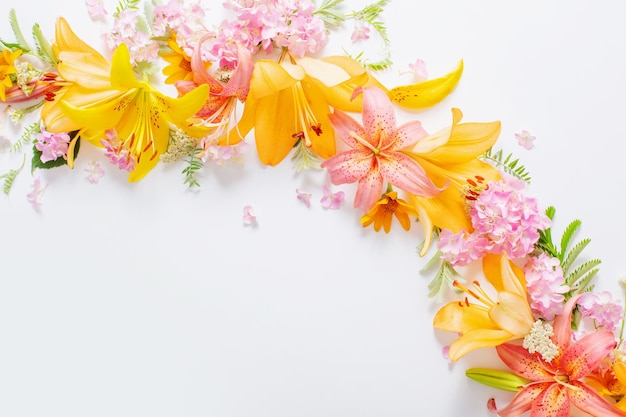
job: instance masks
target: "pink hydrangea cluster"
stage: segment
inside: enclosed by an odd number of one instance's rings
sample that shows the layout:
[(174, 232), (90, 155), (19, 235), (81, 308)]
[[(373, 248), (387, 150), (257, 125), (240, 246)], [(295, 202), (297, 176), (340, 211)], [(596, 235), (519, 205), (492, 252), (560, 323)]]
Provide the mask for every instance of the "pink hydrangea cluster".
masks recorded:
[(490, 183), (488, 188), (481, 192), (470, 208), (470, 217), (476, 233), (485, 237), (489, 240), (489, 253), (500, 253), (505, 252), (512, 260), (523, 257), (531, 252), (539, 238), (539, 230), (544, 230), (550, 226), (551, 222), (544, 212), (540, 210), (536, 199), (525, 195), (525, 182), (511, 176), (507, 176), (502, 180)]
[(553, 320), (562, 310), (565, 299), (564, 294), (570, 290), (569, 286), (565, 285), (564, 280), (563, 271), (560, 265), (560, 261), (556, 258), (551, 257), (544, 253), (541, 253), (537, 256), (533, 256), (529, 258), (524, 266), (524, 271), (528, 296), (533, 313), (547, 320)]
[(224, 5), (236, 13), (236, 18), (222, 23), (212, 51), (220, 66), (233, 67), (232, 61), (236, 58), (236, 51), (233, 45), (237, 43), (244, 45), (253, 53), (260, 49), (270, 54), (274, 48), (286, 48), (294, 57), (301, 57), (307, 54), (313, 54), (326, 45), (328, 38), (323, 21), (313, 14), (316, 6), (309, 0), (260, 0), (256, 1), (238, 0), (231, 0)]
[(105, 157), (114, 165), (120, 169), (132, 172), (135, 168), (136, 161), (129, 151), (120, 145), (120, 141), (115, 131), (109, 129), (106, 133), (107, 139), (101, 139), (101, 143), (105, 149)]
[(618, 301), (613, 299), (611, 292), (606, 291), (584, 292), (577, 302), (580, 311), (583, 316), (593, 319), (596, 325), (611, 330), (615, 330), (622, 319), (624, 311), (623, 307)]
[(36, 140), (35, 147), (37, 150), (41, 151), (40, 159), (42, 163), (55, 160), (61, 157), (65, 157), (68, 151), (69, 143), (71, 139), (67, 133), (53, 133), (43, 130), (41, 132), (35, 135)]
[(549, 227), (551, 223), (550, 219), (539, 209), (537, 200), (525, 195), (525, 182), (506, 174), (502, 180), (491, 183), (475, 197), (472, 197), (469, 213), (474, 230), (471, 234), (460, 232), (455, 234), (449, 231), (442, 230), (439, 237), (439, 248), (442, 253), (442, 257), (453, 265), (463, 265), (480, 258), (487, 253), (505, 254), (512, 259), (522, 258), (531, 252), (539, 238), (539, 231)]

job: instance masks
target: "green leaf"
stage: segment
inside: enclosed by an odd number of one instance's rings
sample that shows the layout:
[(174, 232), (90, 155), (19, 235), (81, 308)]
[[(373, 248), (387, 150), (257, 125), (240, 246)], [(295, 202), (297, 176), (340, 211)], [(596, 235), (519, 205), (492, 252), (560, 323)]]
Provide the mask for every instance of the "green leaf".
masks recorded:
[(26, 40), (19, 26), (15, 9), (10, 9), (9, 14), (9, 23), (11, 27), (13, 33), (16, 39), (17, 45), (25, 52), (30, 52), (32, 49)]
[(480, 158), (491, 163), (496, 167), (502, 169), (506, 172), (527, 183), (531, 183), (531, 177), (529, 173), (523, 165), (519, 165), (519, 159), (512, 160), (513, 154), (511, 153), (505, 156), (502, 149), (495, 152), (490, 147)]
[(590, 239), (586, 238), (577, 243), (563, 258), (565, 258), (561, 262), (561, 266), (565, 275), (567, 275), (571, 267), (574, 263), (577, 258), (587, 246), (590, 242)]
[(459, 275), (449, 262), (442, 260), (441, 264), (435, 276), (428, 286), (430, 290), (428, 296), (431, 298), (435, 298), (439, 301), (442, 299), (444, 294), (447, 289), (451, 288), (454, 281), (460, 278)]
[(344, 0), (324, 0), (321, 5), (312, 13), (318, 16), (327, 26), (336, 27), (340, 26), (342, 22), (346, 20), (346, 15), (340, 11), (340, 7)]
[(24, 154), (23, 162), (19, 168), (13, 169), (6, 173), (2, 175), (0, 175), (0, 179), (3, 179), (3, 191), (5, 195), (9, 195), (10, 191), (12, 188), (14, 181), (17, 176), (22, 170), (25, 165), (26, 157)]
[(52, 64), (57, 65), (57, 59), (48, 40), (43, 34), (39, 25), (40, 24), (35, 24), (32, 29), (32, 33), (39, 56), (44, 60)]
[[(36, 169), (49, 169), (62, 166), (67, 165), (67, 159), (62, 157), (58, 157), (57, 159), (45, 162), (45, 163), (41, 161), (42, 152), (38, 150), (34, 145), (33, 148), (33, 155), (31, 163), (31, 171), (34, 171)], [(78, 155), (80, 147), (80, 138), (76, 139), (76, 144), (74, 148), (74, 159), (76, 159)], [(78, 131), (74, 131), (69, 133), (70, 139), (74, 139)]]
[(35, 122), (30, 125), (26, 127), (18, 140), (9, 148), (9, 152), (17, 152), (21, 151), (24, 145), (28, 143), (32, 143), (35, 134), (39, 133), (41, 129), (40, 122)]
[(184, 160), (188, 165), (181, 171), (185, 175), (184, 184), (191, 188), (196, 187), (200, 187), (200, 184), (196, 177), (197, 173), (203, 168), (204, 164), (202, 160), (196, 156), (196, 155), (203, 150), (201, 149), (189, 146), (188, 149), (188, 156)]
[[(562, 258), (566, 253), (568, 248), (571, 240), (576, 231), (578, 230), (581, 225), (581, 220), (574, 220), (568, 225), (563, 233), (561, 240), (560, 246), (561, 253)], [(561, 257), (561, 263), (563, 260)]]

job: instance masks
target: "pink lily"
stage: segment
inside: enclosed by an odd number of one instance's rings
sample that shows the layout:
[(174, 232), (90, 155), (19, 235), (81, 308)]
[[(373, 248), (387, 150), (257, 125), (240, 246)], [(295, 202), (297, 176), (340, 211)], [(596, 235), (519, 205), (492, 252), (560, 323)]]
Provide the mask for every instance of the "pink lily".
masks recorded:
[[(196, 116), (204, 121), (201, 125), (211, 127), (227, 127), (237, 101), (244, 102), (249, 92), (251, 75), (254, 67), (251, 54), (245, 47), (237, 44), (238, 60), (236, 68), (226, 77), (227, 81), (219, 80), (209, 73), (202, 59), (202, 45), (210, 36), (206, 35), (199, 40), (191, 58), (190, 64), (194, 80), (188, 81), (177, 81), (175, 85), (181, 96), (194, 89), (199, 85), (208, 84), (210, 91), (207, 100)], [(220, 133), (224, 130), (220, 129)]]
[(579, 409), (594, 416), (611, 417), (626, 416), (626, 414), (605, 400), (592, 388), (583, 382), (583, 378), (596, 369), (602, 361), (616, 346), (615, 338), (612, 332), (607, 330), (597, 330), (572, 343), (571, 338), (571, 325), (572, 311), (580, 295), (576, 295), (565, 304), (562, 314), (555, 319), (553, 342), (559, 347), (559, 354), (548, 363), (537, 353), (532, 354), (522, 346), (506, 343), (496, 347), (499, 356), (507, 366), (517, 374), (532, 381), (518, 392), (508, 406), (498, 410), (493, 399), (489, 400), (488, 409), (502, 417), (514, 417), (530, 410), (532, 417), (566, 417), (570, 415), (570, 404), (574, 404)]
[(369, 210), (381, 196), (384, 180), (409, 193), (424, 197), (434, 197), (444, 189), (435, 186), (421, 166), (403, 152), (427, 136), (419, 121), (409, 122), (396, 127), (396, 117), (390, 100), (385, 92), (375, 87), (355, 89), (355, 94), (363, 93), (363, 126), (346, 114), (335, 109), (329, 118), (337, 134), (351, 149), (331, 157), (320, 165), (328, 170), (331, 182), (336, 185), (358, 182), (354, 206), (365, 211)]

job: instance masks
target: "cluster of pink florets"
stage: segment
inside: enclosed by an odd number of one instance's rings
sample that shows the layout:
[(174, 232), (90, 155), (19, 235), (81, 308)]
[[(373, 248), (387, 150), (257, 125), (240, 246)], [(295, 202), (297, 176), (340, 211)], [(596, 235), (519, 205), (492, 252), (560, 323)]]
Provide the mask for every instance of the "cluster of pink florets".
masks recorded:
[(442, 253), (443, 258), (455, 266), (465, 265), (473, 261), (481, 258), (488, 253), (500, 254), (504, 253), (511, 259), (521, 258), (532, 252), (535, 244), (539, 238), (539, 230), (543, 230), (550, 226), (551, 220), (539, 209), (537, 199), (525, 195), (525, 185), (524, 181), (508, 176), (502, 180), (490, 183), (471, 203), (469, 213), (474, 231), (470, 233), (463, 232), (454, 233), (446, 229), (442, 230), (439, 237), (439, 248)]

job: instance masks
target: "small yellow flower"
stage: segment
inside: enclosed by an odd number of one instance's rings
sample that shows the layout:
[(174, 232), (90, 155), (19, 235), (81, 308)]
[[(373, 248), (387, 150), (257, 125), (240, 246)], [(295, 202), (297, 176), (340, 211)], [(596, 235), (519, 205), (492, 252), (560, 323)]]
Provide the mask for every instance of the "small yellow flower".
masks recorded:
[(397, 218), (404, 230), (409, 231), (411, 224), (409, 216), (417, 216), (417, 212), (413, 206), (401, 199), (397, 198), (397, 191), (388, 191), (368, 212), (361, 217), (360, 221), (365, 228), (373, 223), (374, 230), (378, 232), (382, 227), (386, 233), (389, 233), (391, 226), (393, 215)]
[(16, 74), (15, 62), (16, 58), (20, 56), (22, 52), (21, 50), (16, 50), (12, 52), (8, 49), (4, 49), (0, 55), (0, 98), (2, 101), (6, 101), (6, 89), (13, 87), (13, 81), (10, 74)]
[(178, 45), (175, 32), (171, 32), (170, 37), (167, 41), (167, 44), (171, 50), (171, 52), (164, 52), (159, 55), (169, 64), (163, 68), (162, 73), (167, 77), (164, 82), (167, 84), (173, 84), (177, 81), (186, 80), (192, 80), (193, 76), (191, 65), (191, 57), (187, 55), (179, 45)]

